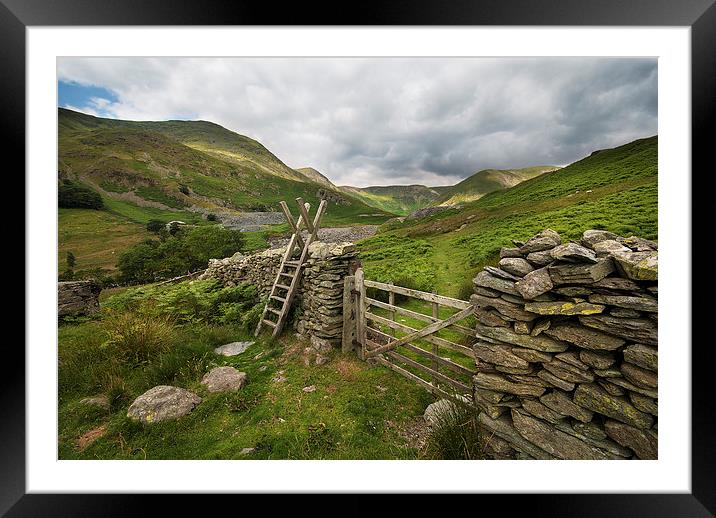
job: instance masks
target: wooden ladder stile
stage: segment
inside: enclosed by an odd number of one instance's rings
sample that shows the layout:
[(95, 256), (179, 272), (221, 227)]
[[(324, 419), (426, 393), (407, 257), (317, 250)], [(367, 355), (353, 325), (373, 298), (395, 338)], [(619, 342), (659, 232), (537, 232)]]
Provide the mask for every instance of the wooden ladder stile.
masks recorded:
[[(302, 198), (297, 198), (300, 216), (295, 222), (285, 202), (280, 202), (282, 210), (293, 232), (283, 257), (270, 293), (255, 332), (255, 336), (259, 335), (263, 325), (267, 325), (273, 328), (272, 337), (278, 336), (282, 330), (287, 318), (294, 297), (300, 283), (303, 267), (307, 258), (309, 247), (316, 237), (320, 226), (320, 222), (327, 206), (326, 200), (321, 200), (313, 222), (309, 218), (310, 203), (304, 204)], [(301, 235), (301, 230), (304, 225), (309, 232), (309, 236), (305, 241)], [(292, 259), (298, 246), (301, 250), (299, 259)], [(276, 321), (270, 320), (268, 316), (276, 316)], [(274, 302), (278, 307), (270, 306)]]

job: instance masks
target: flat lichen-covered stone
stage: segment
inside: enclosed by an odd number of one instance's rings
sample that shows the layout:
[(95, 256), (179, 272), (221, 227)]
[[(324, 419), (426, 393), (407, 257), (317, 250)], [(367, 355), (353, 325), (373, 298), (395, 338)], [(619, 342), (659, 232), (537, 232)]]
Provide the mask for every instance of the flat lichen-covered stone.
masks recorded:
[(481, 426), (505, 440), (514, 448), (519, 451), (527, 454), (533, 458), (541, 460), (550, 460), (555, 458), (520, 435), (515, 428), (511, 418), (508, 416), (504, 415), (496, 419), (490, 417), (484, 413), (478, 414), (478, 420)]
[(655, 321), (648, 319), (630, 319), (620, 318), (609, 315), (592, 315), (588, 316), (577, 316), (581, 324), (613, 335), (638, 342), (642, 342), (651, 345), (657, 345), (658, 341), (658, 329)]
[(614, 350), (624, 345), (625, 340), (599, 331), (575, 324), (561, 324), (563, 325), (553, 326), (543, 333), (562, 341), (569, 342), (585, 349), (598, 350)]
[(592, 412), (581, 407), (573, 402), (571, 397), (565, 392), (554, 390), (540, 397), (540, 402), (554, 411), (562, 415), (572, 417), (584, 423), (588, 423), (592, 420), (593, 416)]
[(607, 351), (597, 351), (583, 350), (579, 352), (579, 358), (582, 362), (590, 367), (598, 369), (607, 369), (616, 363), (616, 359), (615, 354)]
[(502, 258), (499, 262), (499, 267), (503, 270), (517, 277), (523, 277), (535, 269), (526, 259), (519, 257), (508, 257), (506, 258)]
[(218, 392), (232, 392), (237, 391), (244, 387), (247, 381), (247, 376), (245, 372), (241, 372), (230, 366), (214, 368), (202, 377), (201, 384), (206, 386), (208, 391), (213, 393)]
[(513, 354), (510, 346), (497, 344), (481, 343), (479, 342), (473, 345), (473, 350), (476, 357), (493, 364), (521, 369), (525, 369), (529, 366), (529, 362)]
[(483, 270), (477, 274), (477, 276), (473, 279), (473, 283), (477, 286), (483, 287), (498, 291), (515, 295), (519, 295), (519, 292), (515, 288), (515, 282), (507, 279), (496, 277)]
[(640, 367), (654, 372), (658, 372), (658, 349), (642, 344), (630, 344), (623, 350), (624, 360)]
[(497, 298), (487, 297), (477, 294), (473, 294), (470, 299), (471, 303), (478, 308), (492, 308), (502, 315), (508, 320), (530, 321), (536, 319), (538, 315), (524, 310), (521, 306), (508, 301), (500, 297)]
[(536, 374), (541, 379), (549, 383), (551, 386), (559, 388), (565, 391), (571, 391), (575, 389), (575, 384), (571, 382), (562, 379), (556, 376), (547, 370), (543, 369)]
[(561, 264), (548, 266), (548, 271), (554, 285), (569, 284), (591, 284), (602, 279), (614, 271), (614, 264), (610, 258), (603, 258), (592, 264)]
[(478, 334), (503, 342), (513, 344), (518, 346), (545, 352), (564, 352), (569, 346), (567, 344), (542, 335), (534, 337), (530, 335), (524, 335), (518, 334), (506, 328), (492, 328), (478, 324), (476, 324), (476, 330)]
[(605, 430), (608, 436), (622, 446), (629, 448), (635, 452), (638, 458), (643, 459), (658, 459), (658, 439), (655, 434), (614, 420), (607, 420), (605, 424)]
[(528, 302), (524, 305), (526, 311), (543, 315), (589, 315), (602, 313), (605, 309), (605, 305), (584, 302), (576, 303), (565, 301), (556, 301), (552, 302)]
[(592, 248), (597, 243), (607, 240), (616, 240), (619, 236), (611, 232), (606, 231), (602, 230), (587, 230), (583, 232), (582, 243), (586, 246)]
[(523, 245), (519, 249), (522, 254), (526, 254), (551, 249), (561, 244), (561, 238), (558, 233), (550, 229), (546, 229), (531, 238)]
[(608, 305), (613, 306), (640, 311), (651, 312), (658, 312), (658, 302), (654, 297), (638, 296), (606, 295), (602, 294), (594, 294), (589, 296), (589, 300), (591, 303)]
[(581, 384), (577, 388), (574, 394), (574, 402), (584, 408), (636, 427), (642, 429), (648, 429), (654, 424), (654, 418), (650, 415), (640, 411), (624, 399), (612, 396), (599, 386), (595, 384)]
[(658, 378), (655, 372), (642, 368), (627, 362), (623, 362), (620, 367), (620, 370), (625, 379), (639, 386), (656, 389), (658, 386)]
[(610, 458), (605, 452), (582, 441), (575, 437), (560, 431), (541, 420), (532, 417), (523, 411), (512, 409), (512, 418), (514, 426), (523, 437), (545, 451), (554, 456), (561, 459), (604, 460)]
[(473, 378), (474, 384), (478, 387), (501, 392), (523, 396), (530, 396), (537, 397), (545, 392), (545, 388), (533, 385), (515, 383), (511, 382), (501, 375), (497, 374), (493, 374), (478, 372)]
[(571, 242), (558, 246), (549, 251), (553, 259), (561, 261), (585, 263), (596, 263), (597, 259), (594, 251), (590, 249), (573, 242)]

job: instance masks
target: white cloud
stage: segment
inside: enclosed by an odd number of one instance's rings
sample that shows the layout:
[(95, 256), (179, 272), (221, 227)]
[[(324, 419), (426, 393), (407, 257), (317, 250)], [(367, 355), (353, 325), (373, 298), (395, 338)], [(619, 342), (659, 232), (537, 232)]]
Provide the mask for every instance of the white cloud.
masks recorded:
[(593, 151), (657, 133), (656, 59), (550, 58), (439, 58), (305, 58), (62, 58), (58, 64), (58, 79), (107, 88), (117, 95), (116, 103), (95, 97), (79, 110), (132, 120), (161, 120), (180, 117), (209, 120), (258, 140), (291, 167), (313, 166), (337, 183), (363, 186), (401, 183), (450, 184), (481, 169), (569, 163)]

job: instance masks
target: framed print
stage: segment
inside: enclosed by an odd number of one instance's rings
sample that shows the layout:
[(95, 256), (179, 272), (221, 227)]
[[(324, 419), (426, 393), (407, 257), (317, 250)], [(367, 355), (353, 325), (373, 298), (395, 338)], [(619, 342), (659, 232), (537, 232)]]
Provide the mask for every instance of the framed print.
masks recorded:
[(356, 493), (443, 493), (532, 493), (529, 503), (554, 514), (711, 516), (714, 511), (708, 341), (694, 340), (693, 323), (707, 319), (692, 287), (692, 248), (693, 226), (710, 218), (692, 218), (692, 169), (704, 166), (713, 105), (715, 9), (710, 1), (588, 4), (563, 0), (527, 10), (519, 2), (371, 4), (351, 13), (314, 18), (306, 6), (274, 13), (262, 6), (185, 3), (169, 11), (160, 3), (31, 2), (1, 1), (4, 119), (8, 151), (25, 148), (26, 238), (26, 353), (4, 379), (1, 507), (10, 516), (129, 510), (140, 503), (120, 493)]

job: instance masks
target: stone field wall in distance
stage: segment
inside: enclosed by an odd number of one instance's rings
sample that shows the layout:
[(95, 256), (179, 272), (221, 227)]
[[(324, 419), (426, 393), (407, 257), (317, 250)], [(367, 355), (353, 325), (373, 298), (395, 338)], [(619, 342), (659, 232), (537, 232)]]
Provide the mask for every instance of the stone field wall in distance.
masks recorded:
[(514, 241), (514, 247), (501, 249), (498, 267), (485, 267), (474, 279), (474, 294), (470, 299), (475, 305), (477, 340), (473, 347), (478, 369), (473, 379), (475, 403), (480, 407), (479, 421), (489, 439), (487, 449), (492, 458), (577, 459), (657, 459), (658, 450), (658, 374), (658, 295), (657, 278), (658, 258), (657, 243), (636, 237), (625, 238), (602, 230), (587, 230), (580, 241), (563, 244), (560, 236), (549, 228), (525, 242)]

